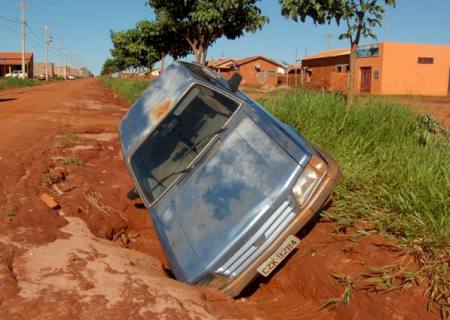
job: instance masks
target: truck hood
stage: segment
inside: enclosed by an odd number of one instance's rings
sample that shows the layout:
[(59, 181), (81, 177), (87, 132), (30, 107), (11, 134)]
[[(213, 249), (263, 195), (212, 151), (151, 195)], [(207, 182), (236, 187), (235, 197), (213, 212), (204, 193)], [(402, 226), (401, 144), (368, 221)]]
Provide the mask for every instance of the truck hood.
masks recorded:
[(174, 185), (168, 194), (162, 199), (155, 209), (159, 227), (168, 243), (171, 251), (168, 255), (171, 264), (176, 266), (173, 271), (177, 277), (191, 283), (196, 281), (204, 271), (212, 266), (258, 222), (269, 213), (271, 207), (290, 186), (301, 168), (297, 162), (276, 143), (249, 117), (243, 117), (237, 125), (229, 130), (224, 138), (217, 140), (216, 145), (212, 147), (202, 162), (180, 182)]

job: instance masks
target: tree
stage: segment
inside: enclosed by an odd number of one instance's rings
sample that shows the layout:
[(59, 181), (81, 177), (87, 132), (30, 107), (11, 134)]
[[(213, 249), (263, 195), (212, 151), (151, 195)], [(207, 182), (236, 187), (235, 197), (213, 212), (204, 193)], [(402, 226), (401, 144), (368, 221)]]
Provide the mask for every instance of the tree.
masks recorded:
[(144, 44), (153, 48), (158, 53), (161, 63), (160, 69), (164, 70), (164, 57), (169, 54), (175, 59), (183, 57), (190, 53), (190, 48), (184, 42), (183, 36), (164, 22), (163, 20), (157, 19), (152, 21), (144, 20), (138, 22), (136, 27)]
[(376, 27), (380, 27), (383, 19), (384, 7), (379, 3), (383, 3), (387, 6), (391, 6), (395, 7), (396, 0), (279, 0), (282, 7), (281, 11), (282, 15), (291, 19), (297, 22), (299, 18), (303, 23), (308, 17), (312, 19), (315, 24), (329, 24), (334, 21), (339, 25), (344, 20), (347, 30), (338, 37), (341, 39), (349, 39), (351, 51), (350, 58), (350, 69), (347, 105), (353, 105), (355, 95), (356, 63), (358, 46), (362, 37), (376, 39), (376, 35), (371, 30)]
[(158, 61), (160, 57), (157, 51), (150, 45), (146, 44), (141, 31), (137, 28), (116, 32), (111, 32), (111, 37), (113, 44), (113, 49), (111, 49), (111, 54), (118, 68), (121, 70), (129, 68), (140, 68), (145, 67), (151, 69), (154, 63)]
[(103, 65), (101, 72), (102, 77), (103, 76), (106, 75), (120, 71), (120, 70), (117, 65), (115, 60), (111, 58), (107, 58)]
[(182, 35), (194, 54), (198, 63), (205, 63), (207, 49), (218, 39), (224, 36), (229, 39), (235, 39), (241, 36), (246, 32), (255, 32), (263, 27), (268, 21), (268, 17), (264, 16), (256, 5), (257, 0), (186, 0), (182, 1), (176, 0), (147, 0), (147, 3), (154, 9), (158, 19), (171, 29), (175, 31), (178, 35)]

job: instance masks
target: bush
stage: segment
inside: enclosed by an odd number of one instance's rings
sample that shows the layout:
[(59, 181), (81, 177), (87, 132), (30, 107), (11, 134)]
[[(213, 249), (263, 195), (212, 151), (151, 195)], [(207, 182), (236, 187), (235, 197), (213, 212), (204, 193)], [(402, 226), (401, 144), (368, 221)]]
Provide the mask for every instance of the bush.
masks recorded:
[(114, 78), (110, 78), (102, 77), (101, 80), (103, 84), (109, 88), (114, 91), (123, 99), (130, 104), (134, 102), (150, 84), (152, 82), (149, 80), (134, 80)]
[(0, 81), (0, 89), (4, 89), (18, 87), (26, 87), (35, 86), (40, 84), (38, 80), (32, 79), (26, 79), (14, 78), (10, 77)]

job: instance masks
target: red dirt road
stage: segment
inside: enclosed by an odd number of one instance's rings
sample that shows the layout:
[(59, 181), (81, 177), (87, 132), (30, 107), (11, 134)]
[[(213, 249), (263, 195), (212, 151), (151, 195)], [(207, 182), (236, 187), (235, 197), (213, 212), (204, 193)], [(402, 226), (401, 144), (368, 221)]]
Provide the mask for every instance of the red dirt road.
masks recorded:
[[(233, 300), (216, 291), (186, 285), (172, 278), (146, 209), (139, 208), (139, 201), (131, 202), (124, 197), (132, 185), (122, 159), (116, 128), (128, 107), (96, 79), (52, 83), (38, 87), (0, 91), (0, 319), (243, 319), (437, 319), (439, 315), (426, 312), (426, 283), (414, 284), (402, 291), (375, 292), (362, 281), (370, 266), (399, 265), (399, 273), (416, 267), (412, 259), (377, 235), (358, 237), (355, 229), (344, 235), (335, 233), (332, 223), (320, 222), (300, 233), (302, 240), (299, 248), (277, 272), (268, 279), (259, 279), (238, 299)], [(340, 297), (346, 287), (332, 277), (333, 272), (345, 275), (354, 283), (348, 309), (341, 303), (334, 309), (320, 307), (323, 300)], [(55, 198), (61, 208), (52, 210), (39, 199), (44, 192)]]

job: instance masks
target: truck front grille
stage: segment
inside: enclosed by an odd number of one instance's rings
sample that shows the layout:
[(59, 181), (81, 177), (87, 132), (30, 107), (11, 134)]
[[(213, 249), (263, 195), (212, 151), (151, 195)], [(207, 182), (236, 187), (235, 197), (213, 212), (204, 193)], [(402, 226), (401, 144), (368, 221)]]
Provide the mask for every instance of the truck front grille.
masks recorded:
[(256, 259), (260, 254), (264, 252), (267, 248), (289, 224), (294, 219), (296, 214), (292, 200), (283, 202), (281, 206), (274, 212), (254, 235), (229, 259), (225, 262), (223, 266), (217, 270), (217, 272), (226, 276), (234, 277), (238, 275)]

